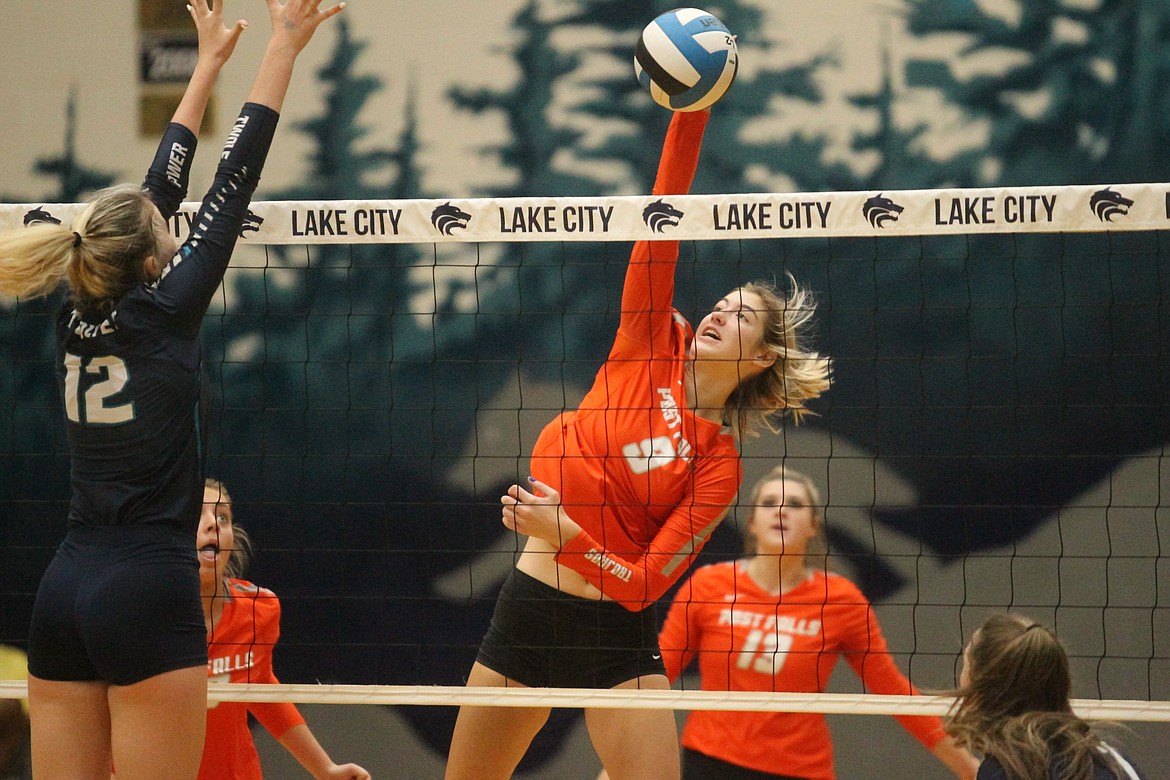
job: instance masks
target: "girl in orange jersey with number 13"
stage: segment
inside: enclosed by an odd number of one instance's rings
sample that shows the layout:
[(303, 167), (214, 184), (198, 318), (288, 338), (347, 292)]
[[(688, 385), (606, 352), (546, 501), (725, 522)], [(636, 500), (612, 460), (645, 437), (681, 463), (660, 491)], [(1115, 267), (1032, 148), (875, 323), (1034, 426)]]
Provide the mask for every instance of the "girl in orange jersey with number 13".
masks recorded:
[[(807, 476), (780, 466), (757, 481), (748, 500), (749, 516), (745, 541), (745, 558), (701, 567), (678, 590), (659, 639), (668, 675), (673, 681), (697, 658), (702, 690), (823, 692), (837, 661), (843, 656), (873, 694), (909, 694), (918, 692), (896, 667), (868, 600), (850, 580), (822, 569), (823, 553), (821, 501), (816, 485)], [(822, 714), (757, 711), (696, 711), (689, 714), (682, 734), (684, 780), (833, 780), (835, 773), (830, 732)], [(897, 720), (959, 778), (974, 779), (979, 762), (946, 735), (939, 717), (899, 716)]]

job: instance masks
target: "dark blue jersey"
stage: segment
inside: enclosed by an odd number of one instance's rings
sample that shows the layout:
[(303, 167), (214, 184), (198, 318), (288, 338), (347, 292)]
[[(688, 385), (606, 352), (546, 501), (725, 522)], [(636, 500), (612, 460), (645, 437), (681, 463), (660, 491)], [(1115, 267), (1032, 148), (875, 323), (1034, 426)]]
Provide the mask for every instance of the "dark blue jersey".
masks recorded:
[[(278, 114), (267, 107), (246, 103), (224, 147), (214, 181), (193, 223), (191, 234), (154, 283), (140, 285), (124, 296), (107, 317), (82, 315), (67, 301), (58, 317), (58, 385), (64, 404), (72, 466), (69, 526), (165, 524), (194, 534), (202, 502), (200, 412), (202, 352), (198, 337), (202, 319), (225, 273), (275, 130)], [(181, 125), (169, 125), (143, 186), (164, 217), (170, 219), (184, 199), (196, 137)]]
[[(1123, 754), (1107, 744), (1103, 743), (1099, 749), (1102, 758), (1094, 761), (1092, 780), (1145, 780), (1145, 775)], [(976, 780), (1011, 780), (1003, 766), (996, 758), (989, 756), (980, 764)], [(1057, 758), (1053, 762), (1049, 772), (1049, 780), (1061, 780), (1066, 776), (1062, 770), (1062, 762)], [(1115, 771), (1106, 764), (1105, 755), (1119, 768)]]

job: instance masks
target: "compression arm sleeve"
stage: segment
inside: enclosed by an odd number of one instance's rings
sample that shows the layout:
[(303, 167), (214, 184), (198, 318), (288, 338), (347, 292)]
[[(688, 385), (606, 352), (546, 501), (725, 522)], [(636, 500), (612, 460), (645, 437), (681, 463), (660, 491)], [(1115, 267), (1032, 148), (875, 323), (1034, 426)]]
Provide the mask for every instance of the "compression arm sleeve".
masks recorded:
[(196, 135), (184, 125), (172, 122), (168, 124), (144, 181), (143, 188), (159, 210), (164, 219), (169, 220), (177, 211), (187, 194), (189, 178), (197, 143)]
[(156, 305), (172, 328), (189, 335), (196, 334), (212, 297), (222, 280), (245, 218), (275, 131), (279, 115), (269, 107), (246, 102), (223, 148), (212, 186), (205, 197), (192, 225), (190, 236), (153, 285), (153, 295)]

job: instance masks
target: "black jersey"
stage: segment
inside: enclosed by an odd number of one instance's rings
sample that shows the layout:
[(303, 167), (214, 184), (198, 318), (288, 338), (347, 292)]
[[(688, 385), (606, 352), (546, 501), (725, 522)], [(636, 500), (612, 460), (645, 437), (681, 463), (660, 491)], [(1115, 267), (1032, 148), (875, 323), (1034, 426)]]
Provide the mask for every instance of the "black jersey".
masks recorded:
[[(275, 130), (278, 114), (265, 106), (249, 103), (244, 106), (223, 149), (213, 184), (194, 219), (190, 236), (154, 283), (143, 283), (124, 296), (109, 315), (96, 321), (64, 303), (58, 317), (57, 380), (64, 407), (72, 465), (69, 527), (121, 525), (164, 524), (194, 534), (202, 501), (200, 411), (202, 351), (198, 337), (202, 319), (226, 270)], [(174, 123), (167, 128), (143, 186), (168, 221), (184, 200), (196, 138), (187, 128)]]

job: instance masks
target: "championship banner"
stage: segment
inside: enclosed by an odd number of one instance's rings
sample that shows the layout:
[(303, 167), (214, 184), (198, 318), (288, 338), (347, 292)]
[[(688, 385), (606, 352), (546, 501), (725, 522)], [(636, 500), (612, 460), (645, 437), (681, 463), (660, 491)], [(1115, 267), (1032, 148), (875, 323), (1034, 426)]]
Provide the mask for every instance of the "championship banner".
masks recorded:
[[(719, 194), (709, 195), (400, 200), (254, 201), (240, 235), (242, 242), (262, 244), (492, 242), (563, 241), (714, 240), (804, 237), (850, 237), (989, 234), (1008, 231), (1034, 233), (1170, 230), (1170, 184), (1111, 185), (863, 192)], [(0, 229), (47, 221), (70, 224), (85, 204), (0, 204)], [(177, 239), (189, 236), (199, 203), (188, 202), (170, 221)]]
[[(139, 132), (142, 137), (151, 138), (160, 136), (169, 122), (182, 97), (193, 72), (198, 58), (198, 37), (185, 3), (153, 0), (138, 0), (137, 19), (139, 38), (139, 66), (138, 71), (139, 93)], [(214, 126), (214, 97), (211, 97), (204, 116), (203, 129)]]

